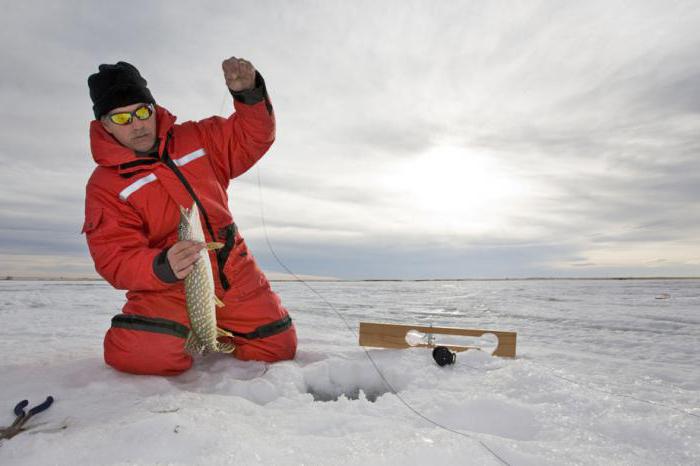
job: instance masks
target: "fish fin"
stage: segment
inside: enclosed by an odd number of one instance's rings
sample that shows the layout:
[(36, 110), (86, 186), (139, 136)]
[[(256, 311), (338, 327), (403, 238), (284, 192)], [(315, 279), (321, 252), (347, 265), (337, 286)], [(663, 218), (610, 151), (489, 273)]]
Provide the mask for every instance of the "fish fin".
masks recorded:
[(217, 352), (226, 353), (232, 353), (235, 349), (236, 348), (234, 344), (230, 343), (225, 343), (217, 342)]
[(201, 341), (199, 339), (194, 333), (191, 330), (185, 343), (185, 348), (186, 352), (190, 354), (190, 355), (201, 354), (205, 348)]
[(215, 250), (223, 248), (225, 246), (224, 243), (218, 242), (209, 242), (211, 243), (207, 243), (206, 246), (207, 250)]
[(222, 337), (228, 337), (233, 338), (234, 336), (230, 331), (217, 327), (217, 338)]
[(214, 297), (215, 303), (217, 307), (225, 307), (225, 304), (215, 295)]

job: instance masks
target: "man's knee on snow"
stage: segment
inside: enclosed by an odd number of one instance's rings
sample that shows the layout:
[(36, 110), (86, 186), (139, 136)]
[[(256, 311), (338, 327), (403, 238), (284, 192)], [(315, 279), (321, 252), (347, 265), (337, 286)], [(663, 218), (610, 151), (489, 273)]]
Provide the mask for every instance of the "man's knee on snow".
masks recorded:
[(177, 336), (140, 330), (112, 327), (106, 334), (104, 342), (104, 357), (107, 364), (120, 371), (136, 374), (163, 375), (177, 375), (189, 369), (192, 365), (192, 358), (184, 350), (184, 339)]
[(269, 362), (275, 362), (293, 359), (295, 355), (297, 346), (297, 340), (295, 328), (293, 326), (281, 333), (269, 337), (256, 340), (247, 340), (240, 338), (235, 339), (237, 346), (234, 355), (237, 359), (244, 360), (255, 360)]

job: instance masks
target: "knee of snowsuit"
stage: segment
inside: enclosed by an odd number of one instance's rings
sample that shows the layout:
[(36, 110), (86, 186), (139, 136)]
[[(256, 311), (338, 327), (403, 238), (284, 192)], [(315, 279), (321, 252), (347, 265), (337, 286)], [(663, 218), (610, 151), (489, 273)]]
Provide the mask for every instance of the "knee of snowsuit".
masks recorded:
[[(114, 316), (111, 328), (107, 331), (104, 341), (104, 361), (117, 370), (134, 374), (175, 375), (187, 370), (192, 366), (193, 358), (183, 350), (189, 331), (184, 301), (173, 300), (166, 306), (161, 297), (159, 309), (148, 309), (142, 302), (135, 305), (125, 304), (125, 313)], [(218, 326), (235, 334), (233, 341), (236, 348), (232, 356), (242, 360), (255, 360), (274, 362), (294, 358), (297, 344), (296, 331), (287, 312), (278, 298), (265, 279), (255, 290), (245, 295), (226, 293), (223, 298), (225, 307), (217, 309)]]

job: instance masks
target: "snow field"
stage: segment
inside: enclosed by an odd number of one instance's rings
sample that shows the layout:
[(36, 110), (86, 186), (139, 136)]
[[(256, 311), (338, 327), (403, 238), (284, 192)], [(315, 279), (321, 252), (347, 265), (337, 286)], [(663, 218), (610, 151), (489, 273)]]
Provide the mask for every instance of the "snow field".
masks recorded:
[[(697, 464), (700, 460), (700, 381), (696, 354), (700, 337), (700, 281), (667, 281), (601, 282), (589, 281), (543, 282), (311, 283), (355, 327), (360, 320), (477, 327), (518, 331), (518, 358), (512, 361), (476, 351), (458, 354), (456, 365), (439, 368), (426, 350), (368, 350), (382, 373), (399, 394), (391, 394), (351, 332), (333, 310), (298, 283), (273, 283), (299, 328), (299, 351), (296, 360), (274, 364), (238, 361), (223, 354), (198, 359), (191, 371), (174, 378), (135, 376), (116, 372), (102, 363), (101, 340), (112, 315), (118, 312), (124, 297), (101, 282), (0, 282), (0, 350), (5, 356), (0, 364), (0, 424), (11, 424), (13, 404), (26, 397), (35, 406), (51, 393), (57, 400), (52, 407), (29, 422), (36, 427), (0, 445), (0, 464), (36, 465), (51, 464), (278, 464), (337, 465), (503, 464), (489, 449), (509, 464)], [(440, 428), (414, 414), (401, 400), (431, 420), (463, 435)], [(665, 292), (670, 299), (654, 299)]]

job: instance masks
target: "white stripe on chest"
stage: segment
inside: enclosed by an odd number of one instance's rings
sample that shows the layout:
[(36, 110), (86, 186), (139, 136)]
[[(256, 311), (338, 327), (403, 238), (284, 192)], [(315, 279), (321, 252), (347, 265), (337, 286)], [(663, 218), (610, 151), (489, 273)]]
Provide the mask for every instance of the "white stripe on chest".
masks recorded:
[(181, 167), (188, 163), (206, 155), (206, 153), (203, 148), (200, 148), (195, 151), (185, 155), (177, 159), (173, 159), (173, 162), (179, 167)]
[[(147, 176), (143, 177), (132, 183), (121, 191), (119, 194), (119, 198), (123, 201), (127, 200), (129, 196), (144, 186), (156, 180), (157, 178), (155, 174), (152, 173)], [(177, 159), (173, 159), (173, 161), (179, 168), (189, 163), (206, 155), (206, 153), (202, 147)]]
[(126, 201), (128, 197), (139, 189), (148, 184), (156, 180), (157, 178), (155, 174), (152, 173), (147, 176), (141, 178), (128, 186), (120, 192), (119, 196), (122, 201)]

